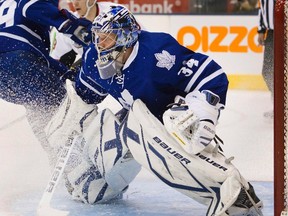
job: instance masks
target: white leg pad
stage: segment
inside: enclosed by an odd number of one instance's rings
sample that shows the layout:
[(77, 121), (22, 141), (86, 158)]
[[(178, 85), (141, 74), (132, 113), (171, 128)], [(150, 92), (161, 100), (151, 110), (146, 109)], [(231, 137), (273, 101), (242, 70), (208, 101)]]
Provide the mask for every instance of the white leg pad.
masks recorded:
[(203, 204), (210, 206), (207, 211), (207, 215), (225, 215), (225, 212), (236, 200), (242, 185), (249, 187), (247, 183), (242, 177), (237, 169), (232, 163), (226, 163), (226, 157), (219, 153), (213, 154), (208, 148), (197, 154), (193, 155), (187, 153), (171, 136), (160, 121), (153, 116), (144, 104), (140, 100), (136, 100), (133, 105), (129, 113), (126, 125), (121, 130), (122, 134), (121, 138), (128, 146), (135, 159), (143, 166), (165, 183), (173, 188)]
[(219, 207), (216, 212), (215, 215), (220, 215), (218, 216), (225, 214), (225, 212), (236, 200), (240, 192), (242, 185), (237, 178), (234, 177), (236, 176), (229, 176), (223, 183), (221, 187), (220, 188), (221, 201), (222, 205), (219, 205)]
[(135, 161), (135, 160), (129, 152), (127, 146), (122, 144), (119, 135), (119, 131), (120, 123), (113, 113), (109, 109), (105, 109), (99, 114), (93, 123), (84, 133), (84, 137), (87, 141), (89, 143), (88, 150), (89, 157), (95, 166), (97, 166), (99, 170), (105, 179), (109, 186), (115, 190), (122, 191), (126, 187), (127, 187), (140, 171), (141, 167), (139, 163)]
[(67, 95), (66, 97), (53, 117), (47, 125), (45, 131), (48, 140), (55, 153), (59, 152), (61, 148), (71, 134), (79, 134), (83, 132), (91, 123), (97, 115), (97, 106), (93, 105), (86, 104), (77, 94), (75, 90), (71, 81), (67, 80), (66, 83)]
[(134, 179), (139, 172), (141, 167), (137, 161), (133, 158), (121, 158), (114, 166), (110, 171), (106, 173), (105, 178), (105, 179), (109, 185), (109, 186), (115, 190), (119, 190), (119, 189), (123, 190), (123, 188), (127, 187)]
[(120, 195), (122, 191), (115, 190), (109, 186), (97, 168), (91, 162), (83, 159), (79, 165), (69, 172), (65, 172), (64, 174), (66, 186), (73, 199), (81, 202), (86, 203), (92, 204), (105, 202), (115, 198)]
[(118, 120), (108, 108), (99, 113), (97, 116), (86, 129), (83, 134), (85, 141), (84, 145), (75, 148), (72, 155), (74, 159), (69, 158), (67, 169), (65, 171), (67, 181), (67, 187), (73, 198), (83, 202), (92, 204), (105, 202), (122, 194), (127, 188), (127, 187), (140, 171), (141, 167), (133, 158), (129, 152), (127, 147), (121, 143), (118, 133), (119, 124)]

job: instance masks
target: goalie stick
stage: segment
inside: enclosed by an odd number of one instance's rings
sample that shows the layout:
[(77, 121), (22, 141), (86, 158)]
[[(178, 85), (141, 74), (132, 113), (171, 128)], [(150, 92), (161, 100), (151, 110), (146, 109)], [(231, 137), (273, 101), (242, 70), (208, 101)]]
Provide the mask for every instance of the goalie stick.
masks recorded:
[(69, 213), (69, 211), (64, 211), (52, 208), (50, 205), (51, 200), (59, 181), (63, 173), (68, 160), (70, 156), (72, 150), (76, 143), (78, 143), (82, 142), (83, 138), (81, 135), (75, 136), (73, 132), (69, 137), (61, 151), (60, 155), (54, 168), (49, 181), (43, 194), (38, 206), (37, 212), (37, 216), (67, 216)]
[(23, 115), (7, 123), (0, 127), (0, 131), (2, 131), (10, 127), (26, 118), (26, 115)]

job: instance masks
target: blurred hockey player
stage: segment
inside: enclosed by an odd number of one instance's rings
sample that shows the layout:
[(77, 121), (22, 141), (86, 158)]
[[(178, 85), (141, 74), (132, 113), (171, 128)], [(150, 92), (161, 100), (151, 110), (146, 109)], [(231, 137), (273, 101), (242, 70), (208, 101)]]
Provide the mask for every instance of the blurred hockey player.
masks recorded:
[(90, 43), (89, 34), (89, 29), (92, 23), (85, 19), (78, 19), (71, 14), (66, 10), (58, 11), (58, 0), (0, 0), (0, 42), (0, 98), (9, 102), (22, 105), (27, 109), (27, 118), (35, 134), (41, 143), (45, 150), (49, 152), (51, 149), (46, 139), (43, 129), (51, 117), (54, 111), (60, 104), (66, 95), (66, 89), (61, 77), (66, 73), (67, 69), (64, 65), (53, 59), (49, 55), (50, 40), (49, 39), (50, 26), (54, 26), (59, 30), (78, 43), (84, 45)]
[[(69, 67), (82, 56), (83, 52), (83, 47), (64, 35), (63, 33), (56, 31), (58, 30), (53, 29), (52, 34), (51, 46), (50, 56), (55, 59), (58, 60), (64, 64)], [(100, 12), (108, 10), (110, 6), (117, 6), (117, 4), (109, 2), (97, 2), (97, 0), (69, 0), (69, 3), (72, 3), (75, 12), (73, 13), (76, 17), (85, 18), (90, 21), (93, 22), (95, 18)]]
[(72, 12), (76, 11), (75, 10), (74, 6), (73, 5), (72, 0), (59, 0), (58, 8), (61, 9), (66, 9)]
[[(207, 215), (212, 216), (239, 215), (261, 215), (262, 202), (256, 195), (252, 185), (245, 180), (235, 166), (231, 163), (231, 159), (226, 158), (219, 147), (215, 130), (221, 110), (225, 105), (228, 82), (227, 77), (222, 68), (212, 59), (208, 56), (194, 52), (180, 45), (171, 35), (164, 33), (154, 33), (141, 30), (134, 17), (128, 10), (120, 6), (115, 6), (97, 16), (92, 27), (93, 44), (89, 45), (83, 54), (83, 65), (79, 75), (76, 80), (76, 93), (72, 88), (71, 104), (75, 101), (70, 113), (64, 115), (67, 105), (62, 108), (63, 112), (50, 125), (51, 139), (60, 140), (52, 132), (58, 130), (58, 137), (63, 137), (74, 130), (83, 132), (84, 142), (74, 150), (73, 159), (65, 172), (66, 185), (74, 199), (90, 203), (96, 203), (113, 198), (125, 191), (129, 184), (135, 177), (139, 170), (136, 161), (168, 185), (207, 206)], [(83, 104), (83, 101), (92, 105), (102, 102), (108, 94), (114, 97), (123, 107), (122, 115), (114, 115), (109, 109), (105, 109), (97, 114), (95, 119), (87, 122), (85, 129), (78, 119), (87, 111), (80, 114), (82, 108), (77, 109), (77, 103)], [(63, 121), (62, 128), (56, 127)]]

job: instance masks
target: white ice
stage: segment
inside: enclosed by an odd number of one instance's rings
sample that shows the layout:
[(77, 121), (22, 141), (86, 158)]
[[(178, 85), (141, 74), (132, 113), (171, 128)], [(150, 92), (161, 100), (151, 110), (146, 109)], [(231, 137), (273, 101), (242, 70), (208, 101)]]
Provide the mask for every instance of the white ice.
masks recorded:
[[(245, 91), (229, 90), (227, 98), (226, 108), (222, 113), (217, 129), (217, 133), (224, 141), (223, 149), (227, 157), (235, 156), (234, 163), (246, 179), (252, 182), (258, 195), (264, 202), (265, 206), (263, 212), (265, 216), (273, 216), (273, 123), (263, 120), (263, 112), (273, 109), (269, 93), (265, 91)], [(17, 122), (5, 128), (8, 123), (26, 114), (23, 107), (0, 101), (0, 149), (0, 216), (30, 216), (35, 215), (36, 209), (49, 178), (48, 161), (44, 152), (33, 135), (26, 119)], [(132, 216), (137, 215), (158, 216), (183, 215), (204, 216), (206, 211), (205, 207), (165, 185), (143, 169), (125, 194), (122, 200), (117, 200), (110, 203), (92, 206), (75, 202), (71, 200), (64, 189), (64, 185), (60, 184), (52, 200), (52, 206), (64, 210), (70, 211), (70, 216), (88, 215), (113, 215), (117, 216), (122, 215)], [(111, 101), (107, 100), (104, 105), (111, 105)]]

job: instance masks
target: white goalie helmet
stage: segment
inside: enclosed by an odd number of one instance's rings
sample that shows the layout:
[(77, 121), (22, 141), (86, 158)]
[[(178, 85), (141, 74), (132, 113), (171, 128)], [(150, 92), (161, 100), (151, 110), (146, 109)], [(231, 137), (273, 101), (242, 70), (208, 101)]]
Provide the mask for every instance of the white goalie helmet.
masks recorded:
[[(102, 13), (97, 16), (94, 21), (92, 27), (93, 42), (97, 50), (98, 54), (98, 58), (96, 62), (97, 67), (101, 78), (106, 79), (110, 78), (116, 74), (120, 74), (123, 66), (123, 62), (117, 60), (121, 53), (122, 53), (128, 48), (133, 46), (137, 42), (140, 31), (140, 27), (136, 21), (136, 20), (129, 10), (122, 6), (111, 6), (109, 10)], [(103, 46), (103, 41), (110, 41), (109, 46)]]

